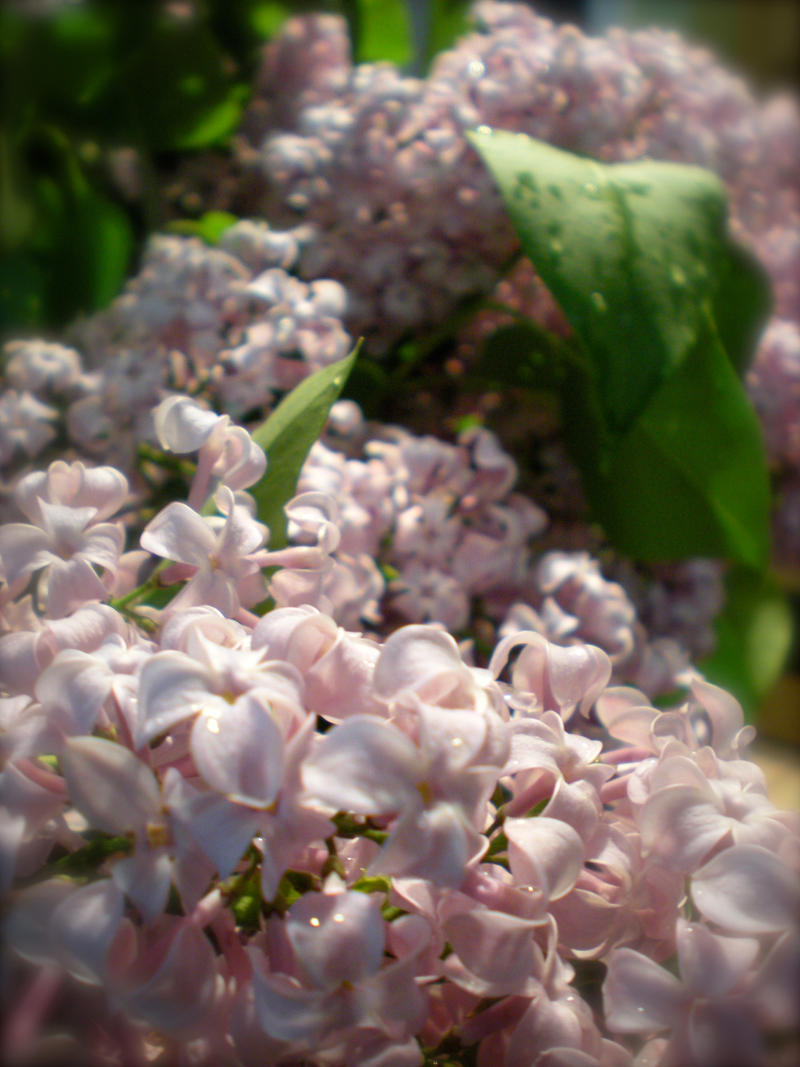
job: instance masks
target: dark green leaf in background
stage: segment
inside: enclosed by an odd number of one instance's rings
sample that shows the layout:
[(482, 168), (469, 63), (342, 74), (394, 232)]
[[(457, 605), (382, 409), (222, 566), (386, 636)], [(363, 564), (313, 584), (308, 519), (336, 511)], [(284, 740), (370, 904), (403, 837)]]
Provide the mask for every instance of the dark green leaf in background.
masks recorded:
[(258, 518), (269, 526), (271, 533), (269, 547), (278, 549), (286, 544), (286, 519), (283, 506), (295, 495), (297, 482), (302, 466), (312, 446), (322, 433), (330, 408), (340, 395), (358, 353), (358, 346), (348, 357), (320, 370), (302, 382), (286, 396), (263, 424), (253, 432), (253, 439), (266, 452), (268, 465), (265, 475), (250, 491), (258, 504)]
[(748, 569), (739, 567), (731, 570), (725, 578), (725, 607), (715, 621), (717, 645), (712, 655), (700, 664), (700, 668), (709, 680), (735, 693), (742, 704), (747, 717), (752, 719), (759, 705), (784, 670), (793, 637), (793, 615), (786, 594), (772, 576), (755, 574)]
[(760, 424), (709, 322), (706, 334), (700, 338), (680, 368), (661, 386), (631, 430), (609, 449), (603, 469), (592, 471), (585, 484), (595, 513), (615, 547), (637, 559), (670, 559), (697, 555), (730, 557), (758, 569), (765, 565), (768, 553), (769, 488)]
[(713, 295), (713, 311), (721, 342), (737, 372), (742, 375), (746, 372), (754, 356), (758, 340), (771, 312), (773, 303), (769, 276), (756, 258), (748, 250), (730, 241), (720, 264), (716, 290)]
[[(769, 490), (761, 429), (737, 375), (748, 362), (747, 348), (756, 340), (768, 306), (761, 273), (725, 233), (726, 196), (719, 180), (698, 168), (654, 162), (604, 166), (517, 134), (481, 130), (470, 137), (495, 178), (526, 252), (565, 312), (579, 344), (551, 350), (551, 357), (562, 362), (561, 406), (565, 438), (580, 469), (593, 512), (615, 547), (637, 559), (671, 559), (702, 555), (729, 557), (757, 569), (767, 559)], [(732, 344), (732, 358), (720, 342), (720, 335)], [(529, 357), (522, 374), (535, 370)]]
[(402, 67), (409, 63), (413, 55), (413, 46), (408, 11), (404, 0), (355, 0), (344, 5), (351, 17), (351, 25), (354, 29), (354, 57), (356, 62), (390, 61)]
[(612, 432), (625, 430), (635, 421), (649, 396), (682, 363), (701, 331), (704, 301), (710, 297), (725, 243), (725, 191), (719, 179), (700, 168), (651, 162), (606, 166), (521, 135), (502, 131), (476, 132), (469, 136), (495, 178), (525, 250), (564, 311), (595, 368), (601, 402)]

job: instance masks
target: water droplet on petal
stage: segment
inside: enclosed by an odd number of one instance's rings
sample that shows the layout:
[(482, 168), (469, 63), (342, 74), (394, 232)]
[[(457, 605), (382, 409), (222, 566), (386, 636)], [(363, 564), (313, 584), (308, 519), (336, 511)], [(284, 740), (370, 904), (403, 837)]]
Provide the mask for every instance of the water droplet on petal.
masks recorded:
[(314, 916), (309, 919), (309, 924), (315, 928), (320, 926), (320, 919)]
[(643, 1006), (637, 1006), (635, 1010), (639, 1013), (644, 1013), (645, 1009)]
[(476, 80), (482, 77), (486, 73), (484, 63), (478, 59), (472, 59), (467, 66), (467, 72), (469, 77)]
[(210, 716), (206, 718), (206, 727), (208, 731), (214, 734), (220, 734), (220, 725), (218, 719), (214, 717)]
[(454, 747), (459, 747), (464, 744), (463, 738), (459, 737), (453, 737), (451, 740), (451, 745)]
[(345, 915), (342, 913), (334, 913), (332, 917), (332, 921), (336, 923), (343, 923), (345, 920)]

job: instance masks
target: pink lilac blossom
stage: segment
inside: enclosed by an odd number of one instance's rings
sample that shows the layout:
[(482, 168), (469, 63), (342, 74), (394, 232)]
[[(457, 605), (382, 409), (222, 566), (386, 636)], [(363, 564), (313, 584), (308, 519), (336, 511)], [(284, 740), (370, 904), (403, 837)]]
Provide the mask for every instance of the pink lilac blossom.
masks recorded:
[[(752, 734), (735, 699), (689, 670), (680, 676), (684, 702), (659, 712), (637, 689), (609, 685), (614, 665), (608, 653), (576, 636), (561, 646), (539, 631), (511, 627), (483, 668), (472, 665), (444, 626), (428, 623), (402, 626), (386, 639), (345, 630), (316, 605), (277, 607), (260, 618), (240, 610), (238, 569), (327, 557), (341, 544), (338, 509), (319, 491), (302, 493), (287, 505), (298, 544), (259, 558), (267, 534), (225, 484), (217, 492), (225, 517), (216, 521), (175, 500), (163, 507), (141, 535), (142, 555), (169, 556), (183, 589), (161, 610), (135, 597), (111, 606), (86, 586), (80, 606), (63, 618), (10, 613), (17, 627), (0, 640), (27, 650), (21, 666), (3, 672), (0, 873), (11, 900), (4, 930), (8, 971), (17, 976), (6, 1045), (17, 1055), (47, 1055), (52, 1027), (89, 1046), (97, 1062), (179, 1062), (183, 1047), (197, 1064), (305, 1063), (327, 1067), (423, 1063), (423, 1049), (477, 1047), (478, 1062), (631, 1065), (640, 1033), (645, 1054), (659, 1064), (765, 1063), (764, 1041), (778, 1039), (797, 1021), (788, 984), (796, 957), (799, 820), (769, 803), (761, 773), (743, 754)], [(473, 503), (497, 508), (513, 483), (514, 470), (490, 439), (472, 433), (459, 449), (410, 440), (403, 483), (393, 451), (396, 497), (407, 506), (410, 489), (435, 491), (443, 471)], [(127, 498), (127, 481), (115, 470), (58, 462), (19, 483), (19, 506), (40, 523), (57, 505), (102, 526)], [(228, 423), (170, 400), (158, 420), (173, 444), (204, 448)], [(555, 554), (538, 577), (549, 593), (585, 570)], [(13, 551), (8, 603), (23, 602), (29, 563)], [(603, 1010), (583, 995), (587, 966), (606, 968)], [(214, 581), (198, 545), (210, 546), (218, 567)], [(664, 967), (677, 950), (680, 979)]]
[[(230, 287), (253, 286), (248, 301), (300, 300), (339, 322), (342, 290), (325, 282), (301, 294), (285, 270), (295, 240), (249, 223), (220, 254), (167, 241), (105, 322), (94, 320), (99, 353), (115, 349), (103, 330), (116, 321), (129, 354), (109, 377), (84, 378), (71, 355), (32, 347), (30, 372), (18, 347), (10, 355), (14, 379), (58, 404), (76, 402), (72, 424), (99, 448), (129, 386), (151, 441), (198, 460), (186, 502), (138, 495), (149, 511), (137, 548), (126, 553), (120, 511), (130, 503), (128, 478), (120, 469), (59, 460), (18, 480), (14, 499), (27, 521), (0, 525), (0, 883), (9, 897), (3, 926), (4, 972), (12, 978), (3, 1048), (20, 1062), (79, 1056), (92, 1063), (413, 1067), (474, 1052), (478, 1065), (763, 1066), (797, 1026), (799, 819), (771, 804), (762, 773), (745, 755), (752, 735), (734, 698), (700, 677), (679, 645), (651, 639), (632, 601), (586, 551), (532, 553), (547, 521), (543, 511), (515, 490), (516, 466), (489, 432), (472, 428), (453, 445), (395, 428), (369, 429), (350, 403), (335, 409), (326, 441), (315, 446), (287, 512), (290, 545), (273, 553), (247, 491), (265, 467), (246, 430), (176, 391), (215, 366), (220, 317), (242, 310)], [(609, 46), (559, 32), (557, 75), (570, 89), (557, 121), (565, 139), (592, 125), (605, 138), (610, 98), (637, 107), (637, 70)], [(323, 110), (344, 87), (340, 23), (293, 23), (276, 54), (286, 78), (299, 77), (296, 112), (278, 97), (267, 105), (287, 124), (309, 111), (345, 136), (349, 119)], [(480, 8), (501, 41), (467, 72), (486, 107), (505, 107), (502, 72), (537, 19), (511, 4)], [(686, 71), (682, 48), (644, 37), (654, 84)], [(392, 104), (413, 95), (414, 85), (376, 67), (354, 81)], [(716, 145), (665, 113), (653, 136), (715, 155)], [(747, 95), (712, 78), (708, 106), (723, 125)], [(366, 126), (376, 167), (385, 153), (380, 106)], [(136, 356), (153, 343), (157, 373), (135, 386)], [(312, 319), (301, 306), (285, 333), (293, 345)], [(87, 393), (100, 379), (111, 385), (107, 413)], [(660, 710), (648, 695), (676, 687), (681, 695)], [(320, 60), (316, 72), (296, 71), (304, 47)], [(706, 107), (691, 79), (683, 90), (686, 105)], [(277, 361), (274, 374), (293, 381), (296, 369)], [(386, 294), (398, 311), (409, 293)], [(426, 178), (414, 153), (404, 164)], [(697, 78), (714, 72), (696, 56)]]
[[(298, 490), (328, 494), (336, 499), (340, 542), (330, 555), (339, 570), (361, 575), (374, 558), (383, 567), (385, 578), (375, 571), (362, 599), (340, 601), (328, 585), (329, 611), (348, 628), (370, 623), (384, 630), (399, 623), (436, 621), (457, 632), (475, 626), (477, 618), (502, 636), (520, 630), (536, 630), (557, 644), (590, 643), (599, 646), (612, 658), (616, 678), (644, 687), (652, 694), (668, 690), (687, 663), (686, 649), (703, 655), (710, 650), (709, 628), (723, 598), (718, 566), (691, 560), (651, 585), (630, 568), (619, 568), (627, 589), (604, 575), (597, 560), (584, 551), (548, 550), (547, 516), (530, 499), (515, 491), (516, 465), (488, 430), (471, 427), (452, 444), (397, 428), (365, 425), (353, 403), (345, 400), (332, 408), (332, 426), (346, 427), (314, 445), (300, 475)], [(293, 603), (283, 591), (294, 573), (290, 565), (273, 583), (273, 595), (281, 607)], [(343, 586), (350, 592), (363, 578)], [(645, 630), (639, 613), (651, 624)]]
[[(25, 470), (26, 461), (47, 455), (47, 446), (59, 437), (66, 439), (74, 457), (110, 463), (124, 470), (137, 483), (137, 450), (143, 441), (159, 441), (161, 432), (153, 423), (152, 408), (171, 393), (188, 391), (234, 417), (267, 415), (279, 398), (310, 373), (345, 356), (352, 345), (341, 321), (348, 300), (340, 283), (320, 278), (306, 284), (290, 274), (306, 234), (302, 228), (275, 232), (265, 222), (244, 220), (233, 225), (214, 249), (193, 238), (157, 234), (148, 242), (141, 269), (111, 306), (72, 326), (72, 347), (36, 339), (11, 341), (5, 348), (5, 372), (9, 387), (0, 398), (0, 470), (8, 481)], [(230, 450), (238, 430), (231, 428), (225, 448)]]
[[(323, 15), (293, 19), (265, 50), (254, 101), (243, 127), (242, 170), (263, 174), (262, 215), (308, 221), (316, 228), (301, 260), (306, 277), (333, 270), (351, 294), (350, 320), (357, 332), (379, 333), (382, 345), (395, 333), (441, 321), (443, 308), (452, 307), (465, 292), (493, 286), (513, 246), (499, 206), (465, 142), (463, 131), (481, 124), (524, 132), (557, 145), (612, 161), (645, 157), (695, 163), (718, 172), (731, 192), (734, 226), (762, 252), (781, 296), (778, 313), (796, 318), (796, 241), (789, 235), (770, 253), (767, 231), (797, 235), (800, 204), (796, 168), (800, 126), (796, 105), (787, 95), (758, 103), (741, 79), (723, 69), (710, 53), (664, 31), (611, 31), (595, 39), (569, 25), (558, 26), (520, 4), (483, 2), (473, 8), (474, 31), (437, 57), (427, 80), (405, 78), (388, 64), (351, 64), (344, 23)], [(321, 72), (310, 70), (301, 45), (309, 42), (327, 58)], [(296, 87), (288, 105), (280, 91), (288, 81)], [(257, 213), (250, 189), (249, 211)]]
[[(406, 78), (388, 64), (351, 64), (343, 22), (324, 17), (297, 18), (265, 49), (256, 98), (244, 123), (240, 162), (245, 211), (310, 226), (299, 265), (305, 278), (329, 272), (349, 289), (348, 324), (377, 354), (408, 333), (439, 326), (467, 294), (494, 290), (492, 300), (562, 333), (567, 325), (527, 260), (517, 264), (505, 279), (500, 276), (515, 248), (502, 207), (464, 138), (465, 131), (483, 124), (522, 132), (568, 149), (610, 161), (650, 158), (693, 163), (713, 170), (724, 180), (730, 196), (732, 232), (756, 252), (769, 274), (775, 296), (774, 319), (755, 356), (749, 384), (763, 420), (777, 485), (785, 484), (794, 470), (800, 407), (791, 385), (797, 377), (791, 333), (800, 324), (800, 185), (797, 180), (800, 145), (800, 109), (788, 93), (759, 102), (741, 79), (724, 69), (710, 53), (664, 31), (612, 31), (594, 39), (570, 25), (558, 26), (520, 4), (481, 2), (472, 11), (475, 30), (437, 57), (426, 80)], [(508, 319), (501, 311), (481, 311), (465, 330), (459, 355), (469, 362), (487, 333)], [(308, 41), (326, 58), (322, 74), (308, 74), (300, 43)], [(778, 542), (779, 559), (796, 566), (796, 549), (783, 537)], [(284, 81), (296, 86), (291, 106), (278, 103)], [(261, 195), (253, 194), (253, 176), (262, 179)]]

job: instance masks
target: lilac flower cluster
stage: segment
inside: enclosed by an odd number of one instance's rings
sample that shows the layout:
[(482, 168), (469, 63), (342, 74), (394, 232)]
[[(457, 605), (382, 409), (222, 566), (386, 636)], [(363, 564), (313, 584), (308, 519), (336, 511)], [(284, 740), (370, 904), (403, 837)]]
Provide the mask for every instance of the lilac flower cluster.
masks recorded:
[[(567, 551), (548, 547), (547, 515), (526, 496), (514, 490), (517, 467), (490, 431), (475, 426), (463, 432), (455, 445), (395, 427), (365, 425), (356, 404), (343, 400), (333, 407), (326, 440), (314, 445), (300, 475), (298, 490), (334, 498), (340, 539), (320, 572), (305, 568), (299, 573), (287, 568), (273, 583), (273, 595), (280, 607), (303, 604), (313, 588), (315, 604), (324, 595), (325, 610), (348, 629), (370, 624), (384, 633), (406, 622), (439, 622), (453, 632), (478, 633), (483, 644), (493, 643), (496, 634), (533, 629), (557, 644), (590, 643), (603, 648), (614, 664), (615, 678), (644, 688), (651, 696), (670, 689), (687, 665), (687, 653), (708, 653), (708, 633), (723, 598), (718, 566), (698, 560), (646, 582), (629, 567), (624, 573), (625, 587), (605, 577), (597, 560), (584, 550)], [(644, 604), (654, 625), (646, 630), (627, 588)]]
[[(792, 240), (758, 241), (790, 232), (797, 206), (787, 180), (795, 116), (781, 105), (759, 110), (739, 83), (669, 36), (613, 34), (595, 41), (508, 4), (480, 4), (483, 29), (443, 57), (424, 83), (382, 66), (351, 68), (338, 19), (294, 20), (270, 49), (246, 130), (253, 144), (278, 127), (249, 158), (273, 180), (270, 218), (310, 220), (279, 232), (258, 221), (235, 224), (215, 249), (176, 235), (153, 238), (140, 271), (110, 308), (75, 326), (68, 342), (12, 341), (4, 364), (9, 388), (0, 400), (0, 454), (10, 517), (0, 530), (0, 888), (9, 896), (2, 929), (9, 1001), (2, 1048), (11, 1061), (213, 1067), (415, 1067), (475, 1056), (478, 1065), (587, 1067), (768, 1067), (777, 1048), (791, 1059), (798, 1018), (800, 816), (777, 810), (746, 750), (754, 735), (735, 699), (690, 667), (689, 649), (702, 648), (721, 593), (717, 566), (694, 560), (647, 583), (618, 565), (618, 585), (579, 539), (576, 545), (517, 486), (516, 464), (486, 428), (467, 428), (453, 444), (399, 428), (367, 424), (352, 401), (338, 402), (286, 508), (288, 546), (274, 549), (251, 494), (268, 462), (246, 428), (304, 376), (346, 354), (345, 321), (386, 340), (440, 319), (469, 291), (491, 289), (515, 243), (462, 131), (484, 120), (609, 158), (690, 157), (717, 169), (733, 187), (737, 223), (771, 264), (780, 306), (750, 380), (777, 458), (796, 464)], [(525, 293), (505, 280), (510, 303), (534, 299), (539, 319), (561, 327), (542, 284), (529, 274)], [(768, 145), (769, 176), (753, 154)], [(167, 498), (187, 479), (185, 500)]]
[[(798, 215), (800, 200), (796, 171), (800, 139), (800, 123), (795, 103), (785, 96), (759, 104), (742, 81), (721, 68), (710, 54), (665, 31), (626, 32), (615, 28), (602, 38), (587, 37), (572, 25), (558, 26), (520, 4), (483, 2), (472, 11), (478, 29), (438, 56), (427, 80), (404, 78), (388, 64), (352, 66), (343, 22), (322, 15), (294, 20), (266, 50), (251, 111), (243, 128), (242, 164), (264, 174), (267, 217), (278, 212), (313, 223), (316, 232), (301, 262), (308, 277), (333, 270), (352, 294), (351, 316), (360, 333), (380, 322), (382, 338), (437, 321), (468, 289), (479, 290), (498, 281), (496, 271), (512, 249), (501, 208), (463, 135), (480, 124), (523, 132), (562, 147), (612, 161), (646, 157), (695, 163), (718, 172), (729, 188), (734, 228), (756, 245), (777, 285), (779, 315), (797, 318)], [(381, 287), (401, 280), (409, 288), (404, 301), (387, 298)], [(306, 63), (309, 47), (325, 59), (318, 69)], [(296, 89), (288, 98), (280, 91), (288, 81)]]
[(304, 238), (303, 230), (272, 231), (266, 223), (243, 220), (231, 226), (214, 249), (195, 238), (159, 234), (149, 241), (140, 270), (110, 307), (72, 326), (73, 347), (37, 340), (17, 340), (6, 346), (5, 375), (10, 388), (0, 397), (0, 468), (6, 481), (51, 444), (61, 455), (67, 447), (74, 456), (112, 464), (133, 475), (138, 444), (155, 440), (151, 409), (168, 391), (191, 392), (236, 417), (268, 413), (277, 399), (310, 373), (347, 355), (352, 343), (341, 322), (347, 299), (341, 284), (324, 278), (306, 284), (289, 273)]
[[(339, 526), (335, 501), (319, 489), (303, 491), (286, 507), (295, 544), (271, 552), (246, 490), (264, 471), (264, 456), (244, 431), (185, 397), (171, 397), (152, 416), (164, 447), (198, 455), (187, 503), (171, 500), (146, 523), (138, 548), (126, 553), (119, 514), (130, 498), (127, 480), (116, 468), (58, 461), (19, 480), (14, 498), (27, 521), (0, 526), (3, 801), (0, 876), (12, 895), (4, 929), (11, 997), (4, 1051), (15, 1058), (80, 1055), (84, 1063), (383, 1065), (409, 1066), (477, 1044), (479, 1062), (628, 1065), (645, 1060), (665, 1066), (766, 1063), (766, 1043), (782, 1040), (796, 1022), (798, 820), (769, 803), (762, 774), (743, 754), (753, 734), (734, 699), (689, 668), (680, 677), (684, 700), (660, 712), (638, 688), (613, 686), (610, 656), (584, 639), (562, 647), (518, 617), (478, 669), (441, 624), (409, 624), (382, 640), (339, 626), (308, 581), (306, 603), (254, 614), (254, 606), (302, 572), (323, 573), (325, 559), (361, 527), (380, 537), (381, 520), (358, 495)], [(460, 472), (467, 510), (499, 509), (498, 526), (540, 521), (530, 510), (497, 503), (514, 477), (506, 456), (480, 433), (459, 446), (476, 460)], [(402, 437), (386, 447), (409, 466), (408, 481), (433, 510), (439, 464), (459, 475), (460, 450)], [(543, 563), (540, 585), (562, 600), (541, 612), (558, 630), (575, 595), (575, 564), (565, 555)], [(425, 519), (426, 507), (411, 502), (412, 514), (396, 524), (398, 540)], [(602, 1004), (591, 993), (599, 960), (605, 970)], [(453, 536), (445, 515), (431, 528)]]
[[(754, 399), (764, 418), (771, 463), (791, 497), (800, 419), (797, 391), (800, 380), (800, 182), (800, 114), (796, 101), (784, 95), (759, 103), (741, 80), (720, 67), (712, 55), (665, 31), (613, 31), (593, 39), (572, 26), (557, 26), (521, 4), (483, 2), (474, 7), (475, 30), (437, 58), (427, 80), (406, 78), (389, 65), (351, 65), (343, 23), (325, 16), (296, 20), (267, 48), (252, 110), (244, 126), (240, 163), (246, 175), (261, 174), (265, 187), (259, 200), (247, 186), (248, 211), (310, 223), (315, 230), (301, 257), (301, 273), (310, 278), (326, 272), (342, 281), (350, 295), (348, 324), (378, 352), (399, 337), (441, 323), (467, 294), (495, 290), (495, 299), (556, 330), (566, 327), (549, 294), (526, 260), (501, 281), (500, 275), (515, 247), (502, 207), (463, 133), (481, 124), (523, 132), (562, 147), (611, 161), (651, 158), (693, 163), (716, 171), (729, 189), (732, 231), (755, 251), (770, 274), (776, 299), (773, 322), (758, 351), (750, 379)], [(469, 359), (477, 341), (503, 319), (495, 311), (482, 313), (470, 326), (460, 353)], [(305, 60), (309, 47), (324, 60), (312, 74)], [(296, 89), (287, 105), (279, 90), (286, 81)]]

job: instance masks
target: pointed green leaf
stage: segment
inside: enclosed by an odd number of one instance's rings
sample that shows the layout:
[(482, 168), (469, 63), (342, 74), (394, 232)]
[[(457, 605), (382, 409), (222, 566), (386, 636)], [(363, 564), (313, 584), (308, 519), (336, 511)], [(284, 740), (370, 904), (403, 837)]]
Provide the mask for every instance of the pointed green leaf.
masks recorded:
[(758, 260), (744, 248), (730, 241), (718, 275), (718, 286), (713, 297), (713, 311), (721, 342), (737, 372), (742, 375), (747, 371), (754, 356), (759, 338), (771, 312), (773, 303), (770, 278)]
[(733, 568), (725, 577), (725, 606), (715, 621), (717, 645), (712, 655), (699, 666), (709, 680), (733, 692), (742, 705), (747, 718), (752, 720), (759, 704), (782, 674), (792, 645), (794, 630), (792, 611), (786, 594), (772, 576), (756, 574), (744, 568)]
[(725, 233), (726, 198), (723, 184), (710, 173), (695, 167), (657, 162), (605, 165), (558, 149), (520, 134), (480, 129), (469, 136), (494, 177), (525, 250), (564, 311), (594, 366), (600, 403), (611, 430), (619, 433), (631, 427), (648, 399), (683, 362), (701, 334), (705, 302), (711, 298), (728, 243)]
[(266, 453), (268, 465), (265, 475), (250, 491), (257, 503), (259, 519), (268, 525), (271, 531), (270, 548), (278, 548), (286, 545), (286, 521), (283, 507), (292, 498), (302, 466), (312, 446), (322, 433), (330, 408), (339, 396), (357, 356), (358, 346), (349, 356), (320, 370), (302, 382), (284, 398), (272, 414), (251, 436)]
[(602, 466), (589, 473), (587, 487), (593, 508), (611, 541), (622, 551), (640, 559), (667, 559), (701, 555), (728, 557), (758, 569), (765, 565), (769, 544), (769, 486), (760, 425), (733, 367), (717, 339), (709, 315), (705, 331), (680, 368), (658, 390), (633, 428), (606, 451)]

